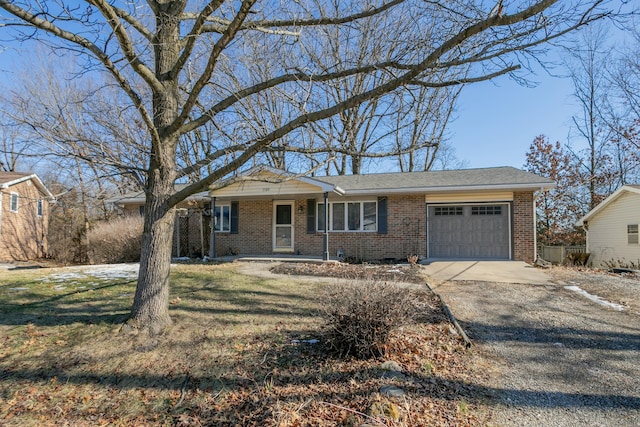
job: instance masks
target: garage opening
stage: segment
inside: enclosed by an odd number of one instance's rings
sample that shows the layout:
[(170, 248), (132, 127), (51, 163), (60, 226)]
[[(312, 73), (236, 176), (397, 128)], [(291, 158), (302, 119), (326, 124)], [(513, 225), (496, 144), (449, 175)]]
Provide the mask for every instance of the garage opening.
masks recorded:
[(429, 258), (470, 259), (511, 259), (511, 249), (510, 204), (495, 203), (488, 204), (427, 205), (427, 253)]

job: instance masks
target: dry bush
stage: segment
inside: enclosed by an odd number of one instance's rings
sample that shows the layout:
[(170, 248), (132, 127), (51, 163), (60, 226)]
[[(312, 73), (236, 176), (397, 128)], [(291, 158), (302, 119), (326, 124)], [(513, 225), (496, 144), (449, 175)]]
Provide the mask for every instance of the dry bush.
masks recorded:
[(390, 334), (395, 328), (412, 322), (416, 312), (410, 293), (396, 285), (372, 280), (360, 281), (341, 282), (327, 289), (323, 297), (323, 303), (322, 314), (326, 321), (327, 341), (331, 348), (342, 356), (351, 355), (361, 359), (380, 356), (384, 355), (384, 349), (389, 339)]
[(97, 223), (89, 232), (88, 236), (90, 251), (89, 255), (91, 263), (97, 264), (108, 263), (137, 262), (140, 260), (142, 233), (143, 233), (143, 219), (141, 216), (134, 215), (117, 218), (106, 222)]
[(590, 253), (569, 253), (566, 257), (566, 261), (569, 265), (578, 266), (587, 266), (590, 257)]

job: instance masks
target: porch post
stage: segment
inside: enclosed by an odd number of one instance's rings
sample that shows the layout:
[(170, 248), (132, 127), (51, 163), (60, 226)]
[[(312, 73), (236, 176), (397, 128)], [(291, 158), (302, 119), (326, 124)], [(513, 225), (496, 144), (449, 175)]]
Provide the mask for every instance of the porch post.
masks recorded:
[(209, 258), (212, 259), (217, 258), (216, 248), (215, 233), (215, 223), (216, 219), (215, 214), (215, 209), (216, 197), (211, 198), (211, 216), (210, 227), (209, 250)]
[(328, 237), (329, 217), (328, 196), (328, 192), (324, 192), (324, 222), (323, 245), (324, 250), (323, 255), (323, 260), (328, 262), (329, 258), (329, 246)]

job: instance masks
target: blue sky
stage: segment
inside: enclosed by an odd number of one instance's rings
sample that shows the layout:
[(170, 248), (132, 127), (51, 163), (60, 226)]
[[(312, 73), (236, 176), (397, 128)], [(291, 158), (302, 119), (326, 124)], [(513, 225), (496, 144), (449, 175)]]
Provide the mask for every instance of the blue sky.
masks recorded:
[(458, 102), (457, 119), (449, 126), (450, 144), (455, 148), (457, 157), (468, 162), (469, 167), (513, 166), (521, 168), (524, 164), (526, 152), (536, 136), (544, 134), (552, 141), (566, 142), (571, 124), (571, 116), (580, 112), (572, 96), (572, 84), (569, 78), (551, 77), (544, 72), (531, 78), (540, 83), (535, 87), (524, 87), (508, 77), (502, 77), (494, 81), (478, 83), (464, 88)]

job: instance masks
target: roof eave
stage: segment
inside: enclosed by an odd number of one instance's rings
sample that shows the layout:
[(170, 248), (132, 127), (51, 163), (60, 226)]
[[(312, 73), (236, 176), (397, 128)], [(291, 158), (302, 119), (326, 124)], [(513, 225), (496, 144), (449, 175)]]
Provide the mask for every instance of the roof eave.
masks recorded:
[(46, 196), (47, 199), (55, 200), (55, 196), (47, 189), (39, 178), (36, 174), (31, 174), (16, 179), (11, 181), (6, 182), (0, 185), (0, 188), (7, 189), (11, 186), (16, 185), (29, 180), (33, 180), (42, 193)]
[(411, 187), (389, 188), (366, 189), (352, 190), (344, 190), (347, 195), (364, 195), (385, 193), (386, 194), (405, 194), (426, 193), (478, 191), (493, 191), (497, 190), (504, 191), (531, 191), (546, 190), (558, 186), (555, 183), (543, 182), (541, 183), (513, 184), (498, 184), (476, 185), (449, 186), (425, 187)]
[(606, 207), (612, 203), (620, 197), (623, 193), (628, 192), (640, 194), (640, 189), (632, 186), (622, 186), (599, 204), (591, 210), (585, 215), (575, 222), (575, 226), (582, 226)]

